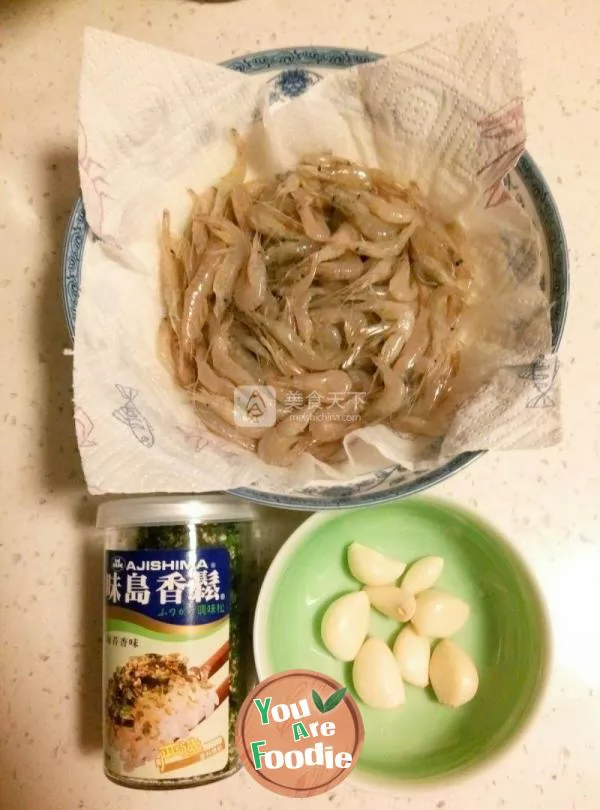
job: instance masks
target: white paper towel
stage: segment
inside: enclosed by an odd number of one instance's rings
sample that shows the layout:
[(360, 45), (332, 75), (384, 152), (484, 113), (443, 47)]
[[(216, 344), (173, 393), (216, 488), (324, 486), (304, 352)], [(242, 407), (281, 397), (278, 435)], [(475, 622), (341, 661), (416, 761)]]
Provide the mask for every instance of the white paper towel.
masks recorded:
[[(75, 400), (79, 445), (88, 486), (95, 492), (203, 491), (253, 485), (285, 492), (326, 476), (342, 479), (395, 462), (411, 468), (431, 466), (463, 450), (544, 446), (559, 440), (560, 424), (556, 358), (550, 356), (549, 305), (540, 290), (539, 238), (527, 216), (503, 190), (502, 177), (517, 161), (524, 147), (525, 133), (517, 55), (513, 33), (502, 20), (493, 18), (375, 63), (330, 74), (300, 98), (270, 109), (261, 83), (233, 71), (98, 30), (86, 30), (81, 82), (79, 155), (81, 183), (87, 219), (96, 238), (86, 246), (77, 316), (75, 348)], [(440, 215), (459, 218), (469, 234), (483, 281), (500, 292), (487, 302), (485, 316), (493, 326), (477, 348), (479, 366), (486, 368), (487, 384), (459, 410), (443, 443), (428, 444), (394, 435), (388, 428), (372, 427), (357, 431), (348, 439), (349, 463), (334, 471), (305, 456), (293, 470), (274, 469), (207, 432), (157, 360), (156, 335), (163, 308), (159, 297), (157, 229), (163, 207), (171, 210), (175, 228), (182, 224), (189, 208), (188, 186), (201, 191), (228, 170), (234, 154), (228, 133), (233, 126), (249, 139), (252, 171), (258, 175), (293, 166), (302, 153), (323, 149), (387, 169), (401, 181), (416, 180)]]

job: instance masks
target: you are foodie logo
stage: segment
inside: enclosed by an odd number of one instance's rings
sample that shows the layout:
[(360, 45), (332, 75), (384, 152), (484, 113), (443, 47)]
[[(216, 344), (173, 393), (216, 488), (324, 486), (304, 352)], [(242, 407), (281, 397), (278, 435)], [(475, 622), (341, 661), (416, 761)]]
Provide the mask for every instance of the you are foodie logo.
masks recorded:
[(356, 764), (364, 741), (364, 729), (359, 709), (348, 691), (334, 680), (320, 673), (306, 670), (294, 670), (274, 675), (263, 681), (251, 692), (242, 705), (236, 728), (236, 743), (241, 760), (252, 777), (269, 790), (282, 795), (296, 797), (309, 797), (329, 791), (347, 777)]

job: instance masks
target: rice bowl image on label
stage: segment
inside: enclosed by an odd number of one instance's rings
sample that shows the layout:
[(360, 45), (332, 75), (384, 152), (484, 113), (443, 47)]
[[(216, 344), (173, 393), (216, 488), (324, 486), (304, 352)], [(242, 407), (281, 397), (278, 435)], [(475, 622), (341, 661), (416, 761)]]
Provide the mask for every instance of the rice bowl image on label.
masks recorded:
[(214, 712), (221, 701), (219, 693), (207, 679), (201, 669), (188, 666), (185, 658), (179, 654), (146, 654), (129, 658), (125, 665), (119, 667), (109, 680), (106, 699), (107, 741), (121, 757), (124, 770), (129, 772), (147, 763), (161, 759), (161, 749), (183, 738)]

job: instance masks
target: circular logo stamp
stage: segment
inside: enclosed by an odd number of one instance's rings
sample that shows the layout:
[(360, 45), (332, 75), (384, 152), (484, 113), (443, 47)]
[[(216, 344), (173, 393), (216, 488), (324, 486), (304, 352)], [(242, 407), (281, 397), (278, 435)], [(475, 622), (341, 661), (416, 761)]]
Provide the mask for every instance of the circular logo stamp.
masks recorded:
[(259, 683), (248, 696), (241, 707), (236, 729), (236, 745), (243, 764), (253, 778), (267, 789), (284, 796), (309, 797), (329, 791), (347, 777), (356, 764), (364, 741), (364, 729), (361, 715), (355, 701), (345, 688), (328, 676), (310, 670), (291, 670), (274, 675)]

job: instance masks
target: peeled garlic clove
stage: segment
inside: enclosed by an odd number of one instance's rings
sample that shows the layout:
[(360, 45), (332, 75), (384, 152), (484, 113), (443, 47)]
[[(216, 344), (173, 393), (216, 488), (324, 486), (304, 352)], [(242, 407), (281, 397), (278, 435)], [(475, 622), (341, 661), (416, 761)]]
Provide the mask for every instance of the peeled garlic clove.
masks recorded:
[(416, 595), (432, 587), (442, 573), (444, 562), (443, 558), (436, 556), (429, 556), (419, 560), (409, 567), (402, 581), (402, 587), (407, 591)]
[(379, 552), (358, 543), (352, 543), (348, 548), (347, 556), (349, 569), (353, 577), (362, 583), (368, 585), (382, 585), (394, 582), (402, 575), (406, 567), (405, 563), (382, 554)]
[(457, 632), (465, 624), (470, 612), (470, 608), (464, 601), (450, 593), (435, 589), (430, 589), (416, 596), (416, 611), (412, 619), (413, 626), (420, 635), (432, 638), (445, 638)]
[(321, 624), (321, 635), (324, 645), (333, 656), (341, 661), (351, 661), (356, 657), (366, 637), (368, 629), (370, 604), (367, 596), (362, 590), (341, 596), (329, 606), (324, 615)]
[(478, 673), (474, 663), (464, 650), (451, 640), (443, 640), (435, 648), (431, 656), (430, 667), (430, 676), (432, 687), (439, 702), (452, 707), (458, 707), (467, 703), (475, 696), (479, 683)]
[(397, 621), (405, 622), (410, 620), (414, 615), (416, 608), (416, 601), (414, 596), (400, 588), (392, 586), (367, 586), (362, 589), (367, 595), (372, 606), (381, 613)]
[(430, 644), (429, 640), (417, 634), (409, 624), (399, 632), (393, 647), (393, 654), (398, 664), (403, 681), (412, 685), (423, 688), (427, 686), (429, 682)]
[(376, 709), (391, 709), (403, 704), (405, 699), (405, 691), (399, 668), (395, 658), (388, 646), (379, 638), (369, 638), (362, 646), (354, 662), (353, 669), (353, 680), (354, 686), (361, 700), (367, 705)]

